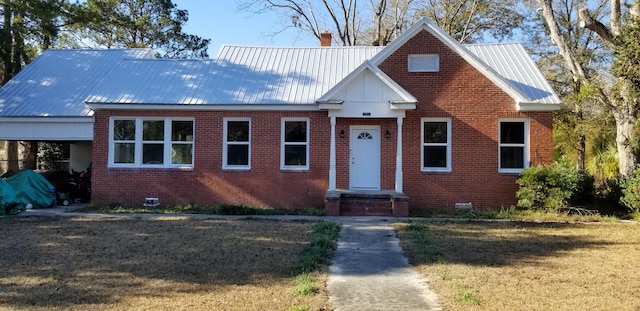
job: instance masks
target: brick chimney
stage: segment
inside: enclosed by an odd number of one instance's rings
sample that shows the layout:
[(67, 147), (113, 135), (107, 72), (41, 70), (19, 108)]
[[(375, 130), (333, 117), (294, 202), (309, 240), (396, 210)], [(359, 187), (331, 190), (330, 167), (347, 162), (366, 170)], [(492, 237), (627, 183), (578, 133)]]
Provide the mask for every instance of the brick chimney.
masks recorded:
[(323, 47), (327, 47), (331, 46), (332, 36), (331, 32), (330, 32), (327, 30), (326, 30), (320, 34), (320, 45)]

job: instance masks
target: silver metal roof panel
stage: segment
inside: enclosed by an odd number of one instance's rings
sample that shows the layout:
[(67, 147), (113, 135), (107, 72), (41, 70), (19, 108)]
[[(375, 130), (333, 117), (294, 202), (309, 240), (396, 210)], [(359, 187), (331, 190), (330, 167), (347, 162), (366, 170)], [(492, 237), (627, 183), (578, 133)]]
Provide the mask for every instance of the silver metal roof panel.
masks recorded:
[(560, 99), (554, 91), (543, 74), (522, 45), (518, 43), (499, 43), (497, 44), (479, 44), (465, 45), (466, 48), (474, 54), (482, 61), (504, 78), (515, 88), (527, 96), (532, 103), (557, 105), (561, 103)]
[(148, 49), (102, 50), (58, 50), (52, 49), (46, 51), (21, 71), (0, 89), (0, 117), (38, 117), (42, 116), (63, 117), (84, 117), (92, 115), (92, 111), (83, 103), (88, 94), (88, 91), (121, 61), (126, 58), (153, 57), (152, 51)]
[(129, 104), (134, 103), (147, 104), (312, 104), (325, 93), (366, 60), (371, 58), (383, 48), (377, 47), (321, 47), (299, 48), (235, 46), (223, 46), (216, 60), (168, 60), (164, 59), (144, 60), (128, 60), (120, 63), (92, 92), (86, 103)]

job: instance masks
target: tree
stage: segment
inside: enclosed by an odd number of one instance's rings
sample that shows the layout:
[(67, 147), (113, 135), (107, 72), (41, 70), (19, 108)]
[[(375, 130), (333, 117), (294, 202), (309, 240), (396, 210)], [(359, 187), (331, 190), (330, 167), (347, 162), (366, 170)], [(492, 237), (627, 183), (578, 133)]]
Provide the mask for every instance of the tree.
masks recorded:
[(125, 48), (153, 48), (160, 57), (175, 58), (208, 58), (207, 50), (210, 40), (184, 33), (182, 28), (188, 20), (188, 11), (179, 9), (171, 0), (87, 0), (86, 5), (76, 7), (75, 15), (85, 22), (72, 24), (67, 30), (64, 44), (80, 47)]
[(420, 15), (426, 16), (435, 21), (437, 25), (457, 40), (463, 43), (471, 43), (484, 41), (486, 36), (491, 36), (496, 39), (500, 40), (509, 37), (513, 34), (513, 30), (520, 26), (524, 17), (519, 11), (517, 1), (506, 0), (427, 0), (424, 8), (420, 11)]
[[(637, 155), (638, 151), (634, 143), (634, 129), (637, 119), (637, 87), (629, 77), (617, 72), (608, 80), (614, 80), (613, 86), (607, 88), (608, 84), (602, 82), (608, 79), (597, 73), (592, 74), (586, 73), (575, 52), (571, 50), (562, 36), (558, 26), (557, 17), (555, 16), (551, 0), (539, 0), (547, 28), (548, 27), (550, 36), (557, 46), (567, 66), (570, 70), (576, 83), (582, 86), (599, 85), (597, 94), (593, 97), (612, 113), (616, 124), (616, 141), (619, 163), (619, 172), (622, 177), (630, 176), (637, 164)], [(610, 1), (609, 28), (599, 21), (599, 16), (593, 14), (586, 8), (581, 8), (578, 13), (579, 25), (596, 33), (609, 49), (614, 52), (617, 62), (626, 61), (618, 53), (623, 44), (618, 41), (621, 35), (622, 24), (623, 20), (621, 3), (617, 0)], [(639, 5), (638, 0), (634, 0), (628, 13), (632, 22), (637, 17), (639, 12)]]
[(519, 26), (524, 17), (519, 12), (517, 1), (511, 0), (437, 0), (422, 1), (408, 0), (369, 0), (367, 5), (362, 6), (355, 0), (246, 0), (239, 8), (257, 13), (274, 12), (281, 14), (284, 20), (292, 22), (286, 27), (295, 27), (318, 38), (324, 30), (330, 30), (335, 36), (338, 43), (345, 46), (358, 45), (386, 45), (419, 19), (426, 16), (431, 18), (442, 28), (459, 41), (467, 43), (482, 41), (490, 37), (500, 39), (511, 36), (514, 29)]
[[(67, 0), (25, 0), (21, 1), (11, 0), (3, 0), (0, 4), (2, 12), (2, 28), (0, 32), (0, 69), (2, 73), (2, 84), (6, 83), (37, 55), (37, 52), (48, 48), (58, 35), (58, 25), (61, 20), (63, 9), (67, 4)], [(9, 170), (14, 171), (19, 170), (18, 155), (19, 143), (15, 141), (9, 141), (5, 150)], [(22, 144), (26, 151), (26, 168), (35, 169), (37, 157), (34, 151), (37, 147), (34, 142), (26, 142)]]

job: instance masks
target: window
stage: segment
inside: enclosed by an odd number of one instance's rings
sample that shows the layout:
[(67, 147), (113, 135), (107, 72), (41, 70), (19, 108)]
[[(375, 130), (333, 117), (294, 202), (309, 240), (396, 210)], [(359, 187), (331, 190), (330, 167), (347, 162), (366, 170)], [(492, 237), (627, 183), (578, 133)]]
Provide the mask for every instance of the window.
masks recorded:
[(231, 168), (250, 169), (250, 164), (251, 151), (250, 149), (251, 143), (250, 141), (251, 125), (250, 119), (243, 119), (227, 118), (224, 123), (224, 129), (223, 133), (224, 137), (223, 166), (225, 168)]
[(528, 150), (527, 146), (528, 138), (528, 129), (527, 122), (522, 120), (500, 120), (499, 137), (499, 172), (512, 172), (516, 173), (521, 171), (528, 166)]
[(110, 148), (109, 152), (110, 166), (119, 167), (193, 167), (193, 155), (194, 121), (187, 119), (174, 119), (166, 118), (162, 119), (144, 118), (112, 118), (110, 124)]
[(408, 60), (408, 72), (439, 72), (439, 54), (413, 54), (413, 55), (409, 55)]
[(423, 118), (422, 121), (422, 166), (421, 164), (422, 171), (449, 172), (451, 171), (451, 120), (448, 118)]
[(282, 119), (282, 131), (281, 135), (282, 139), (281, 154), (281, 169), (308, 169), (309, 152), (309, 119)]

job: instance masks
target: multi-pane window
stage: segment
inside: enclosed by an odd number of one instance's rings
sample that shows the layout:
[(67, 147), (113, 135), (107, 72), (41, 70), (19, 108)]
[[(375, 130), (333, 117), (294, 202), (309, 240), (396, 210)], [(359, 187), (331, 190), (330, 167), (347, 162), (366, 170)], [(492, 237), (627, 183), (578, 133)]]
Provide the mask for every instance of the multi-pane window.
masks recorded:
[(135, 120), (113, 120), (112, 126), (113, 144), (112, 152), (113, 158), (113, 163), (118, 164), (133, 164), (135, 160), (135, 144), (136, 122)]
[(309, 119), (291, 119), (287, 118), (282, 120), (282, 131), (281, 135), (282, 139), (281, 150), (281, 167), (284, 169), (308, 169), (309, 151)]
[(502, 172), (519, 172), (528, 166), (527, 155), (528, 154), (527, 147), (528, 134), (527, 131), (527, 122), (520, 120), (500, 120), (499, 147), (499, 170)]
[(223, 133), (224, 137), (223, 166), (226, 168), (250, 168), (251, 148), (250, 136), (251, 130), (251, 124), (250, 119), (234, 119), (230, 118), (225, 120)]
[(110, 126), (110, 165), (114, 166), (137, 167), (153, 166), (178, 167), (193, 167), (194, 120), (164, 118), (164, 119), (130, 118), (112, 118)]
[(451, 171), (451, 120), (447, 118), (423, 118), (422, 121), (422, 167), (421, 165), (423, 171)]

